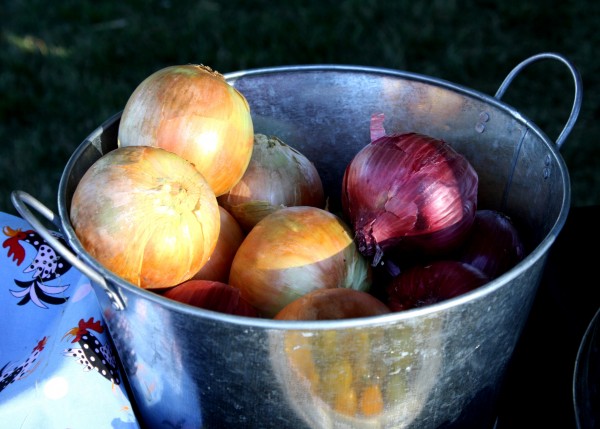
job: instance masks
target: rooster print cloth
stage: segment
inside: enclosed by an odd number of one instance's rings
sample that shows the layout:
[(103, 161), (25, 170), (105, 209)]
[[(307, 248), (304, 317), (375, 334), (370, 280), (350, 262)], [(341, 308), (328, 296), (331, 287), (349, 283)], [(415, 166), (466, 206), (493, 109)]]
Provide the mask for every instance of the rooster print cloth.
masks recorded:
[[(110, 428), (133, 429), (139, 427), (119, 369), (118, 359), (102, 317), (102, 312), (88, 278), (65, 260), (23, 219), (6, 213), (0, 213), (0, 371), (0, 427), (5, 428)], [(60, 235), (56, 234), (57, 238), (66, 244)]]

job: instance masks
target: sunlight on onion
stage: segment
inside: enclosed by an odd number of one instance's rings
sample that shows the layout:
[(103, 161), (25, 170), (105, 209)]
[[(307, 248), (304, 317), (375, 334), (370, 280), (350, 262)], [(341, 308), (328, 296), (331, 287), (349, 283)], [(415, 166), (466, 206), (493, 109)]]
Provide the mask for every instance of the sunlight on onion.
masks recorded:
[(114, 149), (97, 160), (85, 173), (74, 191), (70, 211), (70, 219), (78, 238), (87, 252), (109, 270), (135, 285), (144, 288), (159, 288), (173, 286), (191, 278), (208, 260), (216, 245), (220, 228), (219, 211), (215, 194), (202, 176), (189, 162), (170, 152), (158, 148), (139, 146)]
[(118, 133), (118, 143), (121, 147), (141, 145), (159, 147), (177, 154), (195, 165), (218, 196), (230, 190), (243, 175), (251, 157), (253, 141), (253, 125), (249, 106), (244, 96), (226, 81), (222, 75), (206, 66), (187, 64), (166, 67), (155, 72), (142, 81), (131, 94), (122, 113)]
[(240, 246), (234, 258), (231, 269), (229, 283), (240, 289), (243, 297), (266, 317), (272, 317), (288, 303), (313, 290), (321, 288), (345, 287), (366, 291), (371, 287), (372, 275), (368, 261), (358, 252), (350, 229), (340, 218), (322, 209), (308, 206), (298, 206), (280, 209), (261, 220), (248, 234)]

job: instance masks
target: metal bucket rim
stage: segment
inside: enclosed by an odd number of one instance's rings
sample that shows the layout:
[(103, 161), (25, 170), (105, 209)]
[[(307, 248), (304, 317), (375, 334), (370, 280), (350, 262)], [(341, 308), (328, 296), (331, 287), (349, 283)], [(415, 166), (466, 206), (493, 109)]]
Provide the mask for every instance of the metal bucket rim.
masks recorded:
[(470, 88), (440, 79), (416, 73), (385, 68), (364, 66), (316, 64), (272, 67), (245, 70), (224, 74), (225, 78), (234, 85), (237, 79), (252, 75), (307, 71), (324, 72), (335, 72), (366, 73), (390, 76), (426, 83), (454, 91), (493, 105), (508, 114), (531, 130), (548, 146), (558, 165), (565, 187), (560, 212), (548, 233), (540, 242), (520, 263), (507, 272), (476, 289), (460, 296), (422, 307), (378, 316), (349, 319), (317, 321), (287, 321), (231, 315), (208, 310), (177, 302), (163, 297), (154, 292), (140, 288), (120, 278), (105, 268), (85, 251), (78, 239), (71, 225), (66, 205), (67, 183), (68, 177), (83, 151), (108, 127), (120, 118), (122, 111), (115, 113), (89, 134), (73, 153), (65, 166), (58, 188), (58, 207), (61, 230), (72, 249), (105, 279), (117, 287), (178, 312), (197, 317), (203, 317), (218, 322), (224, 322), (247, 327), (274, 329), (318, 329), (339, 329), (387, 324), (435, 314), (443, 310), (483, 298), (500, 288), (509, 285), (513, 279), (525, 272), (547, 253), (566, 222), (570, 201), (570, 191), (568, 170), (560, 152), (543, 131), (513, 107), (496, 98)]
[(475, 89), (440, 78), (410, 71), (381, 67), (345, 64), (299, 64), (293, 65), (255, 68), (225, 73), (223, 75), (226, 80), (234, 86), (237, 79), (252, 76), (300, 72), (342, 72), (390, 76), (437, 86), (478, 100), (498, 108), (533, 130), (553, 151), (555, 155), (559, 154), (559, 150), (549, 137), (529, 118), (513, 106), (494, 96), (482, 92)]

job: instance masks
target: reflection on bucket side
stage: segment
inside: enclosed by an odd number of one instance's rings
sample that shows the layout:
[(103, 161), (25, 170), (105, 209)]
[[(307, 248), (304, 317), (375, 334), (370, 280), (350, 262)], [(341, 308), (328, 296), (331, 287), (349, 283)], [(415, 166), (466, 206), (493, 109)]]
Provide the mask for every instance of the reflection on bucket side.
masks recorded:
[[(173, 321), (170, 313), (161, 307), (143, 300), (133, 300), (125, 311), (115, 311), (111, 308), (104, 312), (104, 317), (111, 330), (111, 336), (118, 352), (126, 375), (134, 393), (135, 402), (144, 417), (144, 424), (152, 426), (157, 424), (185, 429), (195, 429), (202, 426), (201, 406), (194, 404), (193, 398), (199, 399), (198, 392), (186, 371), (184, 351), (174, 335)], [(165, 403), (170, 404), (167, 413), (163, 407)]]
[(347, 329), (323, 330), (300, 330), (276, 331), (271, 333), (271, 355), (275, 373), (290, 404), (295, 410), (311, 427), (370, 428), (405, 428), (419, 415), (438, 376), (442, 360), (439, 319), (431, 318), (415, 327), (409, 323), (399, 326), (375, 326)]

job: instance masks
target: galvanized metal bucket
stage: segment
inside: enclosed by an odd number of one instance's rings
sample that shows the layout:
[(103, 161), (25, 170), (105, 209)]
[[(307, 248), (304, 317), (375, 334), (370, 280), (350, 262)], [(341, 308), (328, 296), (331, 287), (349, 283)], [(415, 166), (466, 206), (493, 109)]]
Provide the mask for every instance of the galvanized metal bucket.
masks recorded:
[[(335, 207), (344, 168), (360, 148), (369, 142), (370, 114), (385, 113), (387, 132), (416, 131), (447, 140), (473, 164), (480, 177), (479, 208), (496, 208), (509, 214), (524, 235), (529, 255), (510, 271), (473, 292), (428, 307), (371, 318), (316, 322), (277, 321), (226, 315), (177, 303), (125, 282), (101, 266), (82, 247), (68, 218), (72, 192), (91, 163), (116, 147), (120, 113), (107, 120), (83, 141), (66, 165), (58, 189), (58, 217), (33, 197), (20, 191), (13, 192), (13, 202), (19, 213), (65, 257), (92, 280), (132, 391), (140, 420), (146, 427), (215, 428), (387, 428), (490, 427), (494, 424), (496, 399), (508, 363), (532, 305), (549, 250), (567, 219), (570, 202), (569, 174), (559, 151), (577, 119), (581, 102), (581, 80), (574, 66), (560, 54), (542, 53), (524, 60), (509, 74), (494, 97), (435, 78), (390, 69), (332, 65), (293, 66), (251, 70), (228, 74), (226, 78), (245, 95), (251, 106), (256, 133), (275, 134), (313, 160)], [(531, 121), (500, 100), (505, 91), (524, 66), (542, 59), (558, 60), (568, 67), (576, 84), (572, 111), (558, 139), (553, 142)], [(31, 211), (31, 207), (61, 229), (74, 253), (59, 244)], [(358, 405), (370, 387), (378, 393), (381, 407)]]

